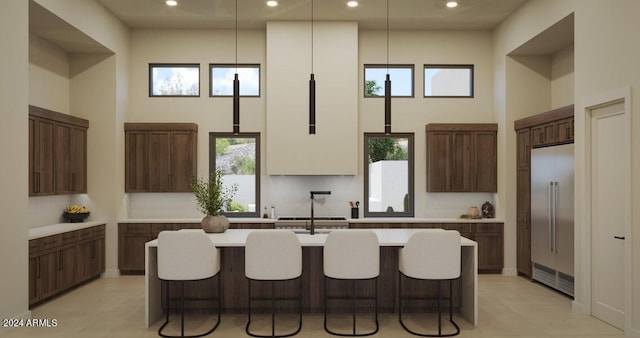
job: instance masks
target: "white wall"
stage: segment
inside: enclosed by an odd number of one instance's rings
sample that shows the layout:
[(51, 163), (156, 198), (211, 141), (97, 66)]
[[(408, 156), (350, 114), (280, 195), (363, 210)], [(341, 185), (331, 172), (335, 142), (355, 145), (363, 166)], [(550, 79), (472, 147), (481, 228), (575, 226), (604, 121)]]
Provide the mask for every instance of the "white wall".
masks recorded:
[(69, 87), (69, 58), (66, 51), (55, 45), (30, 33), (29, 38), (29, 104), (60, 112), (69, 112), (69, 100), (70, 96)]
[[(640, 2), (631, 0), (617, 1), (613, 7), (608, 0), (584, 0), (578, 1), (530, 0), (497, 28), (494, 33), (494, 62), (496, 78), (496, 112), (500, 117), (500, 129), (509, 131), (513, 129), (513, 122), (527, 107), (510, 101), (509, 61), (506, 55), (510, 52), (571, 13), (575, 13), (574, 78), (575, 85), (573, 94), (576, 105), (575, 120), (575, 152), (576, 170), (575, 174), (576, 288), (574, 308), (589, 314), (590, 291), (588, 287), (590, 278), (584, 265), (585, 260), (590, 254), (590, 243), (585, 240), (588, 230), (584, 215), (590, 213), (586, 208), (585, 192), (588, 182), (585, 176), (586, 153), (585, 148), (585, 112), (580, 103), (584, 99), (627, 86), (632, 87), (632, 98), (640, 94), (640, 68), (636, 66), (640, 55), (640, 46), (628, 43), (635, 40), (635, 34), (640, 28), (636, 17), (640, 10)], [(632, 289), (626, 297), (630, 303), (626, 331), (629, 336), (640, 336), (640, 262), (638, 250), (640, 246), (640, 215), (634, 212), (632, 218), (633, 236), (626, 244), (632, 246), (630, 279), (624, 280)], [(632, 190), (633, 200), (630, 205), (637, 205), (640, 201), (640, 173), (637, 169), (640, 165), (640, 139), (634, 138), (632, 142)], [(515, 148), (505, 146), (500, 166), (508, 172), (503, 178), (503, 184), (515, 187)], [(515, 229), (515, 204), (506, 207), (505, 229)], [(640, 130), (640, 119), (634, 119), (640, 112), (640, 107), (632, 104), (632, 130)], [(515, 132), (508, 132), (500, 142), (507, 145), (516, 144)], [(515, 201), (515, 189), (509, 189), (503, 196), (506, 201)], [(504, 240), (512, 242), (516, 239), (514, 230)], [(569, 95), (562, 95), (566, 98), (552, 101), (562, 105)], [(504, 252), (508, 256), (515, 256), (514, 248)], [(558, 69), (563, 62), (557, 62)]]
[[(3, 75), (0, 81), (0, 155), (4, 159), (0, 179), (2, 190), (2, 203), (0, 203), (0, 210), (3, 216), (0, 240), (0, 250), (2, 278), (0, 278), (0, 318), (6, 319), (17, 318), (29, 318), (28, 301), (28, 246), (27, 239), (28, 153), (28, 135), (27, 131), (28, 121), (28, 78), (29, 74), (28, 55), (28, 2), (21, 0), (3, 1), (3, 9), (0, 13), (0, 58), (0, 71)], [(0, 333), (8, 329), (0, 327)]]
[[(415, 98), (393, 99), (393, 132), (415, 132), (415, 208), (417, 217), (455, 217), (467, 212), (469, 206), (481, 206), (486, 200), (495, 203), (495, 194), (479, 193), (460, 194), (426, 193), (426, 177), (425, 124), (437, 122), (496, 122), (493, 106), (492, 47), (491, 33), (487, 31), (392, 31), (390, 35), (390, 63), (415, 64)], [(193, 122), (198, 124), (198, 175), (208, 172), (208, 132), (231, 132), (232, 106), (231, 98), (209, 98), (208, 93), (208, 63), (235, 63), (234, 30), (156, 30), (147, 29), (132, 31), (130, 104), (127, 122)], [(261, 30), (238, 30), (238, 63), (261, 63), (261, 98), (241, 98), (241, 131), (260, 132), (262, 136), (261, 201), (260, 211), (265, 206), (275, 205), (279, 215), (304, 215), (308, 213), (308, 193), (311, 189), (332, 191), (321, 210), (328, 215), (350, 216), (348, 201), (363, 201), (363, 171), (362, 136), (364, 132), (383, 132), (383, 100), (373, 98), (363, 99), (363, 64), (386, 62), (386, 32), (377, 30), (358, 32), (358, 174), (354, 176), (266, 176), (265, 158), (269, 156), (265, 146), (266, 120), (265, 95), (267, 86), (265, 73), (266, 33)], [(171, 63), (169, 62), (201, 63), (201, 95), (197, 98), (148, 98), (148, 63)], [(471, 99), (423, 99), (422, 68), (424, 63), (431, 64), (458, 63), (475, 65), (475, 97)], [(169, 194), (127, 194), (128, 218), (140, 215), (138, 208), (146, 209), (153, 205), (173, 205), (171, 214), (192, 218), (200, 217), (188, 196)], [(304, 79), (309, 78), (305, 70)]]

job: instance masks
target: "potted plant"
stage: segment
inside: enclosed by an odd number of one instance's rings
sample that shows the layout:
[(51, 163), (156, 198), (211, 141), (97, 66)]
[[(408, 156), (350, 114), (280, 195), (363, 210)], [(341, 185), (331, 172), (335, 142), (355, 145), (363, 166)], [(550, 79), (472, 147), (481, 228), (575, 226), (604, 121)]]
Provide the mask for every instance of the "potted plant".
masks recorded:
[(231, 201), (237, 190), (237, 184), (231, 187), (225, 188), (222, 181), (222, 171), (218, 169), (214, 172), (210, 173), (208, 181), (202, 178), (193, 178), (191, 185), (191, 191), (195, 194), (198, 210), (206, 215), (202, 220), (201, 225), (204, 231), (208, 233), (220, 233), (226, 231), (229, 226), (229, 221), (223, 214), (224, 209)]

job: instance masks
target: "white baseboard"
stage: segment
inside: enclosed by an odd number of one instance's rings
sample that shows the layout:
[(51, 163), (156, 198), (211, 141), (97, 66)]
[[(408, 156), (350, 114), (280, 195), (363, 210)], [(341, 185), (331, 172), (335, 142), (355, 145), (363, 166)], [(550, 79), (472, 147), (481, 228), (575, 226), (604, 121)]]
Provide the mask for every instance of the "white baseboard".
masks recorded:
[[(32, 314), (30, 310), (28, 311), (27, 311), (14, 317), (13, 319), (20, 320), (24, 320), (24, 321), (32, 319)], [(14, 328), (8, 327), (4, 327), (3, 325), (1, 326), (0, 327), (0, 334), (8, 332)]]
[(587, 313), (586, 314), (586, 309), (582, 303), (574, 300), (571, 305), (572, 307), (572, 311), (586, 315), (591, 315)]
[(111, 277), (109, 278), (115, 277), (119, 277), (120, 275), (120, 271), (117, 269), (107, 269), (102, 275), (102, 277)]
[(502, 270), (502, 275), (509, 276), (517, 276), (517, 269), (511, 268), (505, 268), (503, 269)]

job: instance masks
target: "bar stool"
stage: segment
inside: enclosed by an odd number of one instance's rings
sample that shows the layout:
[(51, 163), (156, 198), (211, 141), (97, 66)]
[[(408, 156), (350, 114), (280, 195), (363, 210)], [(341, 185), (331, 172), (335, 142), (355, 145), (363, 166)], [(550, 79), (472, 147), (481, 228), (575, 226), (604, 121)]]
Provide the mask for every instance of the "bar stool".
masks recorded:
[[(166, 321), (158, 330), (158, 334), (163, 337), (201, 337), (212, 333), (218, 326), (220, 322), (220, 282), (219, 278), (220, 264), (219, 250), (214, 246), (203, 230), (183, 230), (179, 231), (163, 231), (159, 233), (157, 250), (158, 276), (165, 286)], [(206, 280), (218, 276), (217, 287), (217, 320), (215, 326), (206, 332), (201, 334), (185, 336), (184, 317), (185, 293), (185, 281)], [(170, 302), (169, 281), (179, 281), (182, 289), (180, 310), (181, 318), (181, 336), (166, 335), (162, 331), (169, 322)]]
[[(405, 330), (415, 335), (429, 337), (445, 337), (458, 335), (460, 331), (458, 326), (453, 319), (452, 292), (452, 281), (460, 277), (461, 261), (460, 235), (458, 231), (433, 230), (417, 232), (411, 236), (404, 247), (399, 252), (399, 321)], [(406, 277), (419, 280), (433, 280), (438, 281), (438, 301), (437, 305), (438, 317), (438, 334), (421, 333), (409, 329), (403, 321), (402, 314), (402, 303), (404, 299), (416, 299), (402, 296), (402, 280)], [(441, 282), (449, 280), (449, 320), (455, 328), (455, 332), (442, 334), (441, 293)]]
[[(323, 254), (325, 295), (324, 300), (324, 329), (331, 334), (341, 336), (368, 336), (377, 333), (379, 328), (378, 318), (377, 283), (380, 267), (380, 251), (378, 238), (374, 232), (369, 230), (338, 230), (330, 232), (325, 242)], [(330, 329), (327, 324), (327, 305), (328, 299), (352, 299), (352, 333), (339, 333)], [(356, 299), (374, 300), (375, 306), (375, 330), (358, 334), (356, 328)], [(351, 280), (351, 297), (328, 296), (328, 285), (330, 280)], [(375, 295), (371, 297), (356, 297), (356, 281), (368, 281), (373, 279), (375, 283)]]
[[(290, 230), (257, 230), (249, 233), (247, 237), (245, 251), (245, 275), (248, 280), (248, 321), (246, 327), (246, 333), (254, 337), (287, 337), (292, 336), (300, 332), (302, 324), (302, 249), (298, 237)], [(299, 316), (298, 327), (294, 332), (276, 335), (275, 324), (275, 301), (297, 300), (299, 305)], [(261, 335), (250, 331), (252, 316), (252, 301), (271, 301), (271, 335)], [(297, 297), (275, 297), (275, 283), (295, 280), (299, 281)], [(270, 297), (252, 297), (252, 286), (253, 282), (270, 282)]]

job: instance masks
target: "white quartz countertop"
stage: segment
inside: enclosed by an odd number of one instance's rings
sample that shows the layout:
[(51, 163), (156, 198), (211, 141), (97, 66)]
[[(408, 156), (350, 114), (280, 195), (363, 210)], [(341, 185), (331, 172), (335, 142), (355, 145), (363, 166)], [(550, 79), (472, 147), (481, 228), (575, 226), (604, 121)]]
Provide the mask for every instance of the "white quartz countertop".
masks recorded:
[[(119, 223), (200, 223), (202, 220), (202, 218), (191, 218), (189, 219), (122, 219), (117, 222)], [(277, 219), (261, 218), (236, 218), (228, 217), (230, 223), (274, 223)]]
[(106, 221), (88, 221), (90, 222), (68, 223), (61, 223), (43, 226), (29, 229), (28, 235), (28, 239), (31, 240), (54, 235), (58, 234), (82, 229), (99, 225), (106, 224)]

